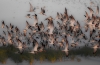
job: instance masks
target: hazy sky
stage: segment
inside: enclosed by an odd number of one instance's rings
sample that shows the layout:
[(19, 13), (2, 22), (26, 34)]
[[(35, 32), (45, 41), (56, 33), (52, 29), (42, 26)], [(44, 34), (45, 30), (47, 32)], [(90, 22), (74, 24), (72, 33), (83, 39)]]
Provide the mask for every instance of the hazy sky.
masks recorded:
[[(86, 8), (91, 6), (92, 7), (94, 11), (96, 11), (96, 7), (97, 5), (100, 6), (100, 0), (0, 0), (0, 20), (2, 23), (3, 19), (7, 25), (11, 23), (14, 25), (19, 27), (21, 31), (25, 28), (26, 23), (26, 19), (32, 26), (34, 21), (33, 16), (32, 19), (30, 19), (26, 18), (26, 15), (30, 13), (32, 15), (37, 14), (38, 16), (39, 22), (43, 21), (41, 22), (45, 23), (46, 26), (47, 22), (48, 21), (44, 21), (45, 18), (51, 16), (54, 18), (56, 17), (57, 12), (62, 13), (64, 12), (65, 7), (67, 8), (69, 16), (72, 15), (75, 17), (76, 21), (79, 21), (81, 25), (82, 26), (83, 26), (85, 17), (84, 18), (85, 11), (89, 12), (90, 11)], [(40, 8), (45, 6), (46, 14), (46, 16), (41, 15), (39, 14), (40, 12)], [(34, 12), (28, 12), (30, 8), (29, 2), (34, 6), (32, 7), (36, 7), (36, 11)], [(58, 20), (54, 20), (54, 24), (56, 25), (56, 21)], [(92, 2), (95, 3), (91, 5), (90, 3)], [(0, 30), (0, 31), (2, 31), (1, 27)], [(0, 32), (0, 33), (1, 34), (2, 32)]]
[[(11, 23), (19, 27), (20, 27), (21, 31), (22, 30), (25, 28), (25, 24), (26, 20), (31, 24), (33, 24), (34, 18), (33, 20), (33, 16), (32, 19), (29, 19), (25, 17), (28, 13), (31, 13), (29, 12), (28, 12), (30, 7), (29, 2), (34, 6), (32, 7), (36, 7), (37, 8), (36, 11), (37, 12), (32, 12), (31, 15), (33, 15), (35, 13), (38, 15), (39, 21), (39, 22), (43, 21), (44, 23), (48, 23), (44, 21), (45, 18), (49, 16), (53, 16), (54, 19), (56, 16), (56, 14), (57, 12), (62, 13), (64, 12), (64, 8), (66, 7), (68, 11), (69, 16), (70, 15), (73, 15), (74, 16), (76, 20), (78, 20), (81, 24), (82, 26), (84, 23), (85, 16), (84, 18), (85, 11), (89, 12), (90, 11), (86, 8), (91, 5), (90, 4), (91, 1), (95, 3), (91, 6), (94, 10), (95, 12), (96, 10), (96, 6), (99, 5), (100, 5), (99, 2), (100, 4), (100, 0), (0, 0), (0, 21), (4, 21), (3, 20), (7, 23), (5, 24), (9, 24)], [(46, 11), (46, 15), (48, 16), (43, 16), (39, 14), (40, 12), (40, 8), (43, 7), (45, 6)], [(56, 23), (55, 21), (54, 23)]]
[[(29, 11), (29, 2), (31, 2), (33, 6), (39, 8), (39, 9), (37, 9), (35, 13), (40, 17), (39, 18), (40, 22), (42, 20), (43, 20), (43, 22), (45, 17), (40, 15), (40, 13), (39, 15), (40, 9), (41, 7), (45, 6), (47, 16), (51, 16), (55, 17), (56, 16), (56, 12), (58, 12), (63, 13), (65, 6), (68, 10), (69, 15), (70, 15), (72, 14), (77, 20), (82, 21), (84, 20), (84, 16), (83, 16), (85, 13), (85, 11), (88, 11), (87, 7), (90, 6), (90, 0), (0, 0), (0, 21), (5, 20), (3, 21), (7, 22), (7, 24), (11, 22), (16, 25), (21, 26), (18, 24), (24, 24), (24, 23), (27, 19), (31, 24), (33, 21), (33, 19), (29, 19), (25, 18), (26, 14), (30, 13), (28, 11)], [(92, 0), (94, 3), (92, 7), (93, 8), (95, 9), (96, 8), (95, 6), (100, 4), (97, 3), (100, 3), (100, 1), (98, 0)], [(31, 13), (31, 14), (35, 14), (33, 13)]]

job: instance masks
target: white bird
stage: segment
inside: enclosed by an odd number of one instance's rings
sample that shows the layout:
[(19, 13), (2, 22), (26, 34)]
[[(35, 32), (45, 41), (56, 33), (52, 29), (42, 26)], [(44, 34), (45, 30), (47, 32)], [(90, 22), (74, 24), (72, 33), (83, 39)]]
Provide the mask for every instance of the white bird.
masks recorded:
[(25, 28), (23, 31), (24, 35), (28, 34), (27, 33), (27, 30)]
[(85, 32), (87, 32), (89, 27), (87, 23), (84, 27), (85, 28)]
[(69, 46), (67, 39), (66, 41), (66, 45), (64, 50), (61, 51), (63, 51), (67, 54), (65, 55), (68, 56), (68, 50), (69, 52), (68, 48), (68, 44)]
[(11, 38), (9, 41), (10, 46), (11, 45), (13, 44), (13, 40)]
[(100, 46), (99, 44), (96, 44), (92, 47), (94, 51), (93, 50), (93, 54), (96, 53), (97, 50)]
[(21, 54), (23, 50), (23, 46), (21, 41), (19, 40), (18, 39), (18, 45), (17, 47), (19, 50)]
[(39, 46), (37, 41), (35, 39), (34, 43), (35, 45), (33, 49), (36, 53), (37, 51), (38, 46)]
[(71, 14), (70, 19), (70, 26), (72, 26), (73, 27), (76, 21), (75, 20), (73, 16)]
[(49, 33), (49, 34), (53, 34), (54, 26), (54, 24), (52, 20), (50, 21), (48, 21), (48, 29), (50, 30)]

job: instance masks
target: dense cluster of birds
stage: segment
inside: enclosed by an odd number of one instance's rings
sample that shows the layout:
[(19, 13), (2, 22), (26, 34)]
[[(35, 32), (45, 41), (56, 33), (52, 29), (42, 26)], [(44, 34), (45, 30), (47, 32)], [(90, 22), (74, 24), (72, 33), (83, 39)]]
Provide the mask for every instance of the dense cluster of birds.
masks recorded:
[[(58, 49), (63, 51), (67, 54), (65, 55), (68, 56), (68, 51), (69, 53), (70, 49), (74, 49), (76, 48), (80, 49), (82, 44), (86, 45), (84, 46), (89, 46), (94, 49), (93, 53), (96, 53), (97, 49), (99, 49), (100, 45), (100, 17), (98, 16), (99, 12), (99, 8), (97, 5), (97, 9), (95, 14), (93, 10), (91, 9), (93, 8), (87, 7), (88, 8), (90, 12), (89, 15), (85, 10), (86, 14), (84, 15), (85, 17), (85, 21), (84, 19), (85, 25), (82, 27), (81, 27), (79, 22), (75, 20), (75, 18), (71, 15), (69, 16), (67, 12), (67, 11), (66, 7), (64, 13), (61, 13), (57, 12), (57, 14), (56, 18), (53, 18), (52, 16), (45, 18), (45, 22), (46, 20), (48, 23), (46, 27), (44, 26), (43, 22), (39, 23), (38, 24), (38, 20), (37, 16), (39, 15), (35, 14), (33, 15), (34, 19), (34, 24), (32, 25), (28, 23), (30, 22), (26, 21), (26, 27), (23, 31), (22, 33), (18, 27), (13, 25), (10, 22), (10, 25), (6, 25), (4, 21), (2, 23), (2, 28), (7, 30), (3, 31), (3, 35), (0, 35), (0, 42), (2, 45), (3, 46), (12, 45), (19, 49), (18, 53), (23, 53), (24, 51), (28, 51), (30, 53), (35, 54), (39, 52), (45, 51), (45, 49), (53, 49), (58, 50)], [(31, 3), (28, 4), (30, 4), (30, 8), (29, 12), (33, 12), (37, 9), (35, 7), (34, 9)], [(45, 8), (41, 8), (41, 12), (40, 13), (41, 15), (45, 15)], [(55, 19), (58, 20), (62, 21), (60, 22), (57, 21), (57, 26), (54, 26), (54, 22), (53, 22)], [(85, 35), (85, 32), (89, 32), (90, 33), (89, 38)], [(31, 14), (27, 14), (26, 18), (31, 18)], [(83, 33), (82, 28), (86, 29), (85, 30)], [(85, 42), (86, 41), (88, 42)]]

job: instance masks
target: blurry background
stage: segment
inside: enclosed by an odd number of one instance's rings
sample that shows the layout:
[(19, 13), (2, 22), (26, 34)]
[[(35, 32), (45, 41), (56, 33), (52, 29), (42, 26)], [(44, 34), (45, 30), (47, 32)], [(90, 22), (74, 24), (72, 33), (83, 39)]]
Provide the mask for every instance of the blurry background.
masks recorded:
[[(82, 28), (81, 28), (84, 33), (88, 38), (89, 40), (90, 36), (90, 31), (86, 32), (84, 32), (85, 30), (83, 27), (85, 23), (84, 21), (85, 19), (84, 14), (85, 16), (85, 12), (86, 10), (89, 14), (90, 13), (87, 7), (91, 7), (94, 11), (95, 14), (97, 6), (100, 6), (100, 0), (0, 0), (0, 34), (1, 36), (3, 32), (2, 31), (7, 29), (2, 29), (1, 26), (1, 22), (4, 21), (5, 21), (5, 24), (9, 26), (10, 24), (10, 23), (15, 26), (17, 26), (22, 32), (25, 29), (26, 25), (26, 21), (30, 22), (28, 23), (32, 25), (33, 25), (34, 21), (34, 19), (32, 15), (37, 14), (38, 19), (38, 23), (40, 23), (42, 21), (44, 24), (46, 28), (47, 26), (47, 21), (45, 21), (45, 17), (46, 18), (50, 16), (51, 16), (55, 19), (58, 11), (60, 13), (64, 13), (64, 11), (66, 6), (69, 17), (71, 15), (73, 15), (77, 22), (78, 20), (80, 24)], [(32, 6), (36, 8), (35, 12), (29, 12), (30, 8), (30, 6), (29, 1), (32, 5)], [(46, 11), (45, 15), (47, 16), (43, 15), (40, 14), (41, 10), (41, 6), (42, 8), (44, 7)], [(57, 22), (57, 21), (62, 22), (59, 20), (53, 20), (55, 27)], [(27, 14), (31, 14), (31, 18), (26, 18)], [(100, 13), (99, 14), (100, 16)]]
[[(28, 12), (30, 8), (29, 2), (34, 6), (32, 7), (36, 7), (36, 11), (34, 12), (32, 12), (31, 13), (33, 15), (35, 13), (38, 15), (39, 21), (39, 22), (43, 21), (45, 24), (44, 20), (46, 17), (51, 16), (54, 18), (56, 17), (56, 13), (58, 12), (62, 13), (64, 12), (64, 8), (66, 7), (68, 11), (69, 16), (70, 15), (73, 15), (77, 21), (78, 20), (81, 24), (82, 25), (84, 21), (85, 16), (84, 18), (85, 11), (89, 12), (90, 11), (86, 8), (88, 7), (92, 7), (94, 11), (96, 11), (96, 7), (97, 5), (100, 6), (100, 0), (0, 0), (0, 21), (2, 22), (4, 20), (6, 24), (10, 24), (11, 23), (19, 27), (21, 28), (19, 29), (24, 29), (26, 20), (30, 23), (33, 24), (34, 20), (33, 18), (31, 19), (26, 18), (26, 15), (30, 12), (29, 12)], [(45, 5), (46, 15), (48, 16), (44, 16), (39, 14), (42, 6), (43, 8)], [(0, 30), (1, 28), (1, 22), (0, 24)], [(56, 21), (53, 22), (56, 23)]]
[[(84, 32), (85, 30), (83, 27), (85, 23), (84, 21), (85, 19), (84, 14), (85, 16), (85, 12), (86, 10), (89, 14), (90, 13), (87, 7), (91, 7), (94, 11), (95, 14), (97, 6), (100, 6), (100, 0), (0, 0), (0, 34), (1, 36), (3, 32), (2, 31), (7, 29), (2, 29), (1, 26), (2, 21), (5, 21), (5, 24), (9, 26), (10, 24), (10, 23), (15, 26), (17, 26), (22, 32), (25, 29), (26, 25), (26, 21), (30, 22), (28, 23), (32, 25), (33, 25), (34, 21), (34, 19), (32, 15), (37, 14), (39, 24), (42, 21), (47, 28), (46, 24), (47, 26), (47, 21), (45, 21), (45, 17), (46, 18), (50, 16), (51, 16), (55, 19), (58, 11), (60, 13), (64, 13), (64, 11), (66, 6), (69, 17), (71, 15), (73, 15), (77, 22), (78, 20), (81, 26), (81, 28), (84, 33), (88, 38), (89, 40), (90, 38), (90, 31), (86, 32)], [(29, 1), (32, 5), (32, 6), (36, 8), (35, 12), (29, 12), (30, 8), (30, 6)], [(41, 15), (40, 13), (41, 9), (42, 6), (42, 8), (44, 7), (46, 11), (46, 17), (45, 15)], [(55, 27), (57, 22), (57, 21), (62, 22), (59, 20), (53, 20)], [(31, 18), (26, 18), (27, 14), (31, 14)], [(100, 13), (99, 14), (100, 16)]]
[[(3, 19), (8, 26), (11, 22), (14, 25), (19, 27), (21, 31), (22, 30), (24, 29), (26, 24), (26, 20), (32, 25), (34, 21), (34, 18), (31, 19), (27, 18), (26, 17), (27, 14), (31, 13), (31, 15), (37, 14), (39, 19), (39, 23), (40, 22), (42, 21), (46, 25), (47, 22), (43, 20), (47, 17), (52, 16), (54, 19), (56, 16), (57, 12), (62, 13), (64, 12), (65, 7), (67, 8), (69, 16), (72, 15), (75, 17), (76, 21), (78, 20), (80, 23), (82, 27), (84, 24), (85, 16), (84, 18), (85, 12), (86, 10), (89, 14), (89, 11), (87, 7), (91, 7), (94, 11), (96, 11), (96, 7), (99, 6), (100, 6), (100, 0), (0, 0), (0, 34), (2, 34), (1, 21), (2, 23)], [(99, 65), (100, 58), (88, 58), (86, 61), (86, 59), (81, 61), (83, 61), (84, 62), (80, 62), (83, 64), (93, 65), (97, 63), (97, 65)], [(28, 12), (30, 8), (29, 2), (34, 6), (32, 7), (36, 7), (36, 11), (34, 12)], [(41, 7), (45, 7), (46, 12), (46, 16), (45, 16), (39, 14), (41, 10)], [(68, 65), (73, 64), (77, 64), (75, 65), (80, 64), (77, 62), (72, 62), (74, 63), (69, 62), (65, 62), (64, 64), (66, 65), (68, 63), (70, 64)], [(61, 62), (57, 63), (52, 65), (57, 65), (59, 64), (60, 65), (64, 63), (62, 61), (62, 63)], [(12, 65), (16, 65), (15, 63), (13, 64), (12, 62), (12, 61), (8, 61), (7, 63), (9, 63), (9, 65), (11, 65), (10, 63), (10, 62), (12, 63)], [(22, 65), (26, 64), (24, 65), (26, 65), (28, 64), (24, 62)], [(55, 26), (56, 24), (56, 20), (54, 20)], [(49, 65), (51, 65), (53, 64), (50, 64), (50, 62)], [(41, 63), (36, 63), (39, 64)], [(48, 64), (47, 62), (46, 64)], [(99, 14), (100, 16), (100, 13)]]
[[(85, 11), (89, 12), (90, 11), (86, 8), (89, 7), (93, 8), (94, 11), (96, 11), (96, 7), (97, 5), (100, 6), (100, 0), (0, 0), (0, 30), (1, 28), (1, 22), (4, 20), (6, 24), (10, 24), (11, 23), (19, 27), (20, 27), (21, 31), (22, 30), (25, 28), (26, 22), (25, 24), (26, 20), (30, 23), (33, 24), (34, 19), (33, 18), (31, 19), (26, 18), (26, 15), (30, 12), (29, 12), (28, 12), (30, 8), (29, 2), (34, 6), (32, 7), (36, 7), (36, 11), (34, 12), (32, 12), (31, 13), (33, 15), (35, 13), (38, 15), (39, 21), (39, 22), (43, 21), (44, 23), (48, 23), (44, 21), (45, 18), (49, 16), (52, 16), (54, 19), (56, 16), (57, 12), (62, 13), (64, 12), (64, 8), (66, 7), (68, 11), (69, 16), (70, 15), (72, 14), (75, 18), (77, 20), (82, 24), (80, 25), (83, 25), (85, 17), (84, 18)], [(45, 7), (46, 13), (47, 16), (44, 16), (39, 14), (41, 10), (40, 11), (41, 7)], [(55, 21), (54, 23), (56, 23)]]

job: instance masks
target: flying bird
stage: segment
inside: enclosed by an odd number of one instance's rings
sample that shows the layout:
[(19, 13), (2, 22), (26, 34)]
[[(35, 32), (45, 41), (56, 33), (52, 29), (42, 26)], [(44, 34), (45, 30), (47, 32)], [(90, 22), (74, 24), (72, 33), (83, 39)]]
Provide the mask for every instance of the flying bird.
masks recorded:
[(92, 48), (93, 48), (93, 54), (95, 54), (97, 50), (100, 46), (99, 44), (95, 44)]
[(45, 9), (43, 8), (41, 8), (41, 10), (40, 14), (45, 15)]
[(96, 15), (100, 14), (99, 13), (99, 6), (97, 6)]
[(86, 7), (88, 8), (90, 12), (90, 16), (89, 16), (91, 19), (94, 12), (90, 7)]
[(29, 13), (30, 12), (34, 12), (36, 8), (35, 9), (29, 1), (30, 7)]
[(4, 20), (2, 23), (2, 28), (4, 28), (5, 24)]
[(69, 52), (68, 48), (68, 44), (69, 46), (67, 39), (66, 42), (65, 49), (61, 51), (64, 51), (65, 52), (67, 57), (68, 57), (68, 50)]

